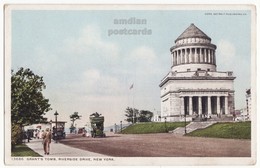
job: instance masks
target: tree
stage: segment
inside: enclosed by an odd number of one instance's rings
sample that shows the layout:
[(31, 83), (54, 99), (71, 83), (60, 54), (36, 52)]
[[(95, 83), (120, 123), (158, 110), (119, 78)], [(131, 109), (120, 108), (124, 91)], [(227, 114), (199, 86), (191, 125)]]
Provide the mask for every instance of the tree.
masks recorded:
[(127, 116), (126, 121), (129, 122), (136, 123), (137, 122), (137, 118), (139, 114), (139, 111), (136, 109), (133, 110), (133, 108), (127, 107), (125, 111), (126, 115), (125, 113), (126, 118)]
[(153, 113), (147, 110), (141, 110), (139, 114), (138, 121), (141, 122), (151, 122), (152, 116), (153, 118)]
[(73, 131), (74, 129), (75, 131), (74, 123), (75, 121), (81, 118), (81, 116), (79, 116), (78, 112), (74, 112), (71, 116), (70, 114), (70, 119), (72, 122), (70, 129), (71, 134)]
[(12, 69), (11, 86), (11, 117), (12, 123), (27, 125), (28, 125), (41, 122), (46, 120), (47, 119), (42, 116), (47, 112), (52, 109), (50, 107), (49, 100), (44, 97), (42, 93), (43, 89), (47, 88), (46, 87), (45, 83), (43, 81), (43, 77), (41, 77), (35, 74), (29, 69), (20, 68), (15, 74)]
[[(49, 100), (44, 97), (42, 92), (46, 87), (45, 82), (44, 84), (43, 78), (35, 74), (29, 69), (20, 68), (16, 73), (12, 69), (11, 74), (12, 74), (11, 79), (11, 116), (12, 132), (20, 132), (16, 130), (20, 128), (21, 130), (22, 126), (38, 123), (47, 120), (42, 116), (51, 109), (49, 102)], [(15, 137), (20, 136), (19, 134), (15, 134)]]

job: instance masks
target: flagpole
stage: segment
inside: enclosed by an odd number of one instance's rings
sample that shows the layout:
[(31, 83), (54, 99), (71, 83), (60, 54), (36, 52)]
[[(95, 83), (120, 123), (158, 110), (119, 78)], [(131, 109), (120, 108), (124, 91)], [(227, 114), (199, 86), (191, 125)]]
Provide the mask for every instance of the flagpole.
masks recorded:
[(135, 123), (136, 113), (135, 114), (134, 103), (134, 87), (133, 90), (133, 116), (134, 118), (133, 123)]
[(132, 123), (134, 124), (135, 115), (134, 104), (134, 83), (130, 86), (130, 90), (133, 89), (133, 117), (132, 115), (133, 122)]

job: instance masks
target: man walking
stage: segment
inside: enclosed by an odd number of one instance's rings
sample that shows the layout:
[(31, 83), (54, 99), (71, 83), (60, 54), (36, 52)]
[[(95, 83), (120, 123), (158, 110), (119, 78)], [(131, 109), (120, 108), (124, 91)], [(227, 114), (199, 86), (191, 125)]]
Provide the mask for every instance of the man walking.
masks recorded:
[(44, 154), (50, 155), (49, 154), (50, 149), (51, 137), (51, 131), (50, 133), (49, 128), (46, 128), (46, 129), (45, 133), (44, 131), (42, 135), (43, 141)]

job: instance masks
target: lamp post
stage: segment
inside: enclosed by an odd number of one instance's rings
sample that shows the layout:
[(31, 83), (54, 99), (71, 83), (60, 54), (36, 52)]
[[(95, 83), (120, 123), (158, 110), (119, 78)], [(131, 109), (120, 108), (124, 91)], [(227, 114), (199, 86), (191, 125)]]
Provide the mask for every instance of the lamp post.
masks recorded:
[(52, 130), (52, 120), (50, 120), (50, 130)]
[(166, 121), (166, 117), (164, 118), (165, 120), (165, 132), (167, 132)]
[(75, 124), (75, 134), (77, 134), (77, 124)]
[(57, 116), (59, 115), (57, 111), (54, 113), (55, 117), (55, 141), (57, 144), (57, 138), (58, 140), (57, 135)]
[(133, 107), (133, 125), (135, 122), (135, 111)]
[(121, 133), (122, 131), (122, 121), (120, 121)]
[(185, 122), (185, 135), (186, 133), (186, 112), (184, 116)]

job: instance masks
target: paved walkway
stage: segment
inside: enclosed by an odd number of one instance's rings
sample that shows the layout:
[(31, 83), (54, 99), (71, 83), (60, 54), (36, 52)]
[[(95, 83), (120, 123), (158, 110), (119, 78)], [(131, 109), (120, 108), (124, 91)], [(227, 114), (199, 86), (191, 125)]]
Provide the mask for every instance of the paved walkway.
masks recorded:
[(106, 157), (106, 155), (104, 155), (88, 151), (75, 148), (59, 143), (55, 143), (55, 141), (52, 141), (50, 145), (50, 154), (48, 155), (44, 155), (43, 145), (42, 144), (42, 140), (40, 139), (33, 139), (28, 143), (26, 143), (26, 145), (37, 153), (43, 156), (44, 157)]

